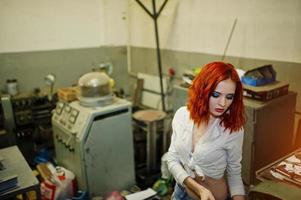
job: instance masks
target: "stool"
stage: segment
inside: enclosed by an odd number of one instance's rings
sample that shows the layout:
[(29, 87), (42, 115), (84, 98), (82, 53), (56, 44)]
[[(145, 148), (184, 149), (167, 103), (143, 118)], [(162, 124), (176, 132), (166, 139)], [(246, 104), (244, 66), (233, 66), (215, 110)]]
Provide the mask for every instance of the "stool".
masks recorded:
[(156, 169), (157, 163), (157, 155), (156, 157), (157, 151), (157, 137), (158, 127), (159, 123), (164, 123), (164, 118), (166, 117), (166, 113), (162, 111), (147, 109), (149, 110), (144, 110), (138, 111), (133, 114), (133, 118), (138, 122), (141, 122), (146, 125), (145, 128), (140, 126), (141, 129), (142, 127), (142, 130), (146, 131), (146, 167), (147, 173), (150, 173), (151, 171)]

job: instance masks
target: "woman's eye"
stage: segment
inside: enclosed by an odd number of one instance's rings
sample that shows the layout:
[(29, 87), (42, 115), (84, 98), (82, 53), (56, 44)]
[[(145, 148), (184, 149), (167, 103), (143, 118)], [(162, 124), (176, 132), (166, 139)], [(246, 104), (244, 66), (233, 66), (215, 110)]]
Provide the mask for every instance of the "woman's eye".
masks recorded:
[(226, 95), (226, 99), (229, 100), (233, 100), (234, 96), (233, 94), (228, 94), (230, 95)]
[(211, 96), (215, 98), (219, 97), (220, 95), (220, 93), (216, 92), (212, 92)]

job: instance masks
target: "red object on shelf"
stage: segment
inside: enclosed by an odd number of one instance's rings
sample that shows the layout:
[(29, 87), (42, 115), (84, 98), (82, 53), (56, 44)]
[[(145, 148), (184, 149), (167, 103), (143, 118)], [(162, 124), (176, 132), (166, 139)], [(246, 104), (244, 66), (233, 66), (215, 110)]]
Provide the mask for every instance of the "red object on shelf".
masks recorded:
[(175, 74), (175, 70), (173, 68), (169, 68), (168, 71), (169, 76), (174, 76)]

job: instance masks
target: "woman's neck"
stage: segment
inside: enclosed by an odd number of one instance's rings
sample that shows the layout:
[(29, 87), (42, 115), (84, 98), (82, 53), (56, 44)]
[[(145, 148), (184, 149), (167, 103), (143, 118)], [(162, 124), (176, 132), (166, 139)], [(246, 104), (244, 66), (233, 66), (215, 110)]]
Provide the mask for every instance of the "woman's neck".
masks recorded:
[(212, 116), (214, 115), (210, 115), (208, 122), (208, 127), (219, 117)]

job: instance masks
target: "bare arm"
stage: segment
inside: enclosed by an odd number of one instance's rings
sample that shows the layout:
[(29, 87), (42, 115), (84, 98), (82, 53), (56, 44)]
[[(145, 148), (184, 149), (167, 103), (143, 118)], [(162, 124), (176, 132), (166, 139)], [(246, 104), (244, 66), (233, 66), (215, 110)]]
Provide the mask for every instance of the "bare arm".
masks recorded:
[[(183, 182), (186, 187), (186, 190), (189, 196), (194, 199), (197, 198), (196, 200), (200, 200), (198, 199), (205, 200), (215, 200), (215, 199), (210, 191), (198, 183), (192, 178), (191, 177), (187, 177)], [(237, 200), (239, 200), (238, 198)]]
[(236, 195), (231, 198), (234, 200), (245, 200), (245, 196), (241, 195)]
[(185, 190), (190, 198), (194, 200), (200, 200), (199, 196), (196, 194), (191, 190), (187, 187), (186, 186)]

